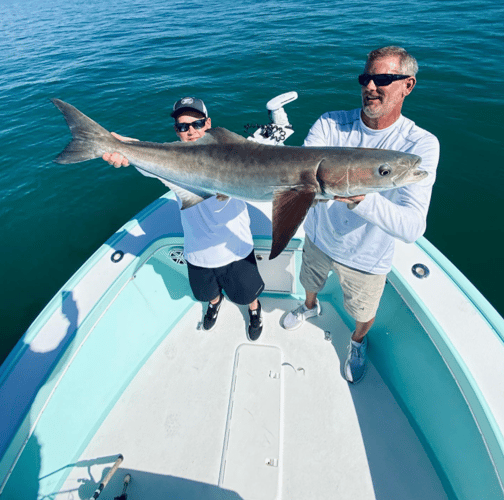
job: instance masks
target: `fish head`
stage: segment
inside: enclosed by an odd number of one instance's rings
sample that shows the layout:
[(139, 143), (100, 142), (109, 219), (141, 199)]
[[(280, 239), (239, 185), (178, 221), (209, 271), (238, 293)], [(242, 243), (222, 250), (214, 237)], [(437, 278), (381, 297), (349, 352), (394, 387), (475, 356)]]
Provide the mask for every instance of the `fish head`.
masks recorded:
[(331, 166), (329, 162), (323, 162), (318, 169), (317, 177), (326, 198), (331, 198), (335, 196), (354, 196), (393, 189), (418, 182), (427, 177), (428, 172), (418, 169), (422, 159), (416, 155), (388, 150), (355, 148), (350, 153), (347, 161), (343, 164)]
[(424, 179), (428, 176), (428, 172), (419, 168), (421, 161), (421, 157), (414, 155), (408, 155), (413, 158), (402, 158), (398, 164), (393, 169), (393, 175), (391, 179), (393, 186), (392, 188), (397, 188), (418, 182)]

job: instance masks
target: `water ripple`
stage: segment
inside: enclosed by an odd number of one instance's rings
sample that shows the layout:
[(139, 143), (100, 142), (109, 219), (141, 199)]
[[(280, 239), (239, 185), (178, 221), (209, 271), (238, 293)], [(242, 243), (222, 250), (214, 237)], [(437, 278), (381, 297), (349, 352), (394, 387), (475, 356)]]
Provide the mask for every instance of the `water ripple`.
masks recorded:
[[(21, 289), (0, 298), (0, 313), (11, 336), (17, 338), (56, 289), (105, 238), (163, 190), (153, 181), (139, 178), (134, 171), (113, 170), (99, 160), (78, 165), (60, 166), (51, 161), (70, 139), (61, 115), (48, 100), (53, 96), (69, 101), (108, 128), (138, 138), (161, 141), (176, 140), (169, 115), (173, 101), (184, 95), (198, 95), (206, 100), (215, 123), (242, 133), (244, 124), (266, 121), (265, 102), (281, 92), (297, 90), (300, 97), (286, 109), (297, 133), (288, 142), (299, 145), (316, 117), (330, 109), (350, 109), (361, 105), (356, 75), (362, 70), (365, 54), (378, 46), (398, 44), (410, 49), (420, 62), (417, 90), (406, 101), (405, 114), (441, 138), (442, 156), (429, 223), (429, 239), (451, 252), (449, 256), (460, 266), (470, 258), (456, 239), (447, 241), (446, 226), (455, 234), (502, 210), (503, 103), (499, 91), (503, 82), (503, 35), (504, 5), (492, 0), (412, 0), (383, 2), (371, 5), (357, 0), (336, 3), (323, 0), (232, 1), (222, 0), (153, 2), (144, 0), (72, 0), (2, 0), (0, 51), (3, 63), (0, 75), (0, 142), (0, 218), (5, 240), (0, 258), (4, 263), (8, 252), (10, 266), (1, 273), (5, 282), (31, 283), (32, 297), (30, 305), (11, 299), (22, 294)], [(45, 248), (33, 266), (25, 268), (15, 254), (19, 241)], [(453, 189), (461, 195), (490, 201), (465, 211), (456, 203), (439, 206), (436, 200), (454, 198)], [(483, 292), (504, 310), (500, 290), (477, 276)], [(54, 268), (54, 261), (61, 264), (60, 282), (48, 287), (44, 268)], [(79, 240), (86, 242), (87, 255), (83, 250), (69, 254)]]

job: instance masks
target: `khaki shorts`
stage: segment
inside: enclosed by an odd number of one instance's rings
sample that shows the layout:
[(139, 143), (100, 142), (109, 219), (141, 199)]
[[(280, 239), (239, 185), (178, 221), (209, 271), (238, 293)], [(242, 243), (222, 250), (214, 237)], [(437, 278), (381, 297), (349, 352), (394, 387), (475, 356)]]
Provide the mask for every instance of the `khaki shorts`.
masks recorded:
[(386, 275), (380, 275), (372, 274), (351, 268), (338, 263), (319, 249), (309, 238), (305, 237), (300, 275), (300, 281), (306, 291), (318, 293), (323, 289), (330, 271), (334, 270), (337, 274), (344, 294), (344, 306), (347, 311), (356, 321), (367, 322), (375, 317), (384, 288), (386, 280)]

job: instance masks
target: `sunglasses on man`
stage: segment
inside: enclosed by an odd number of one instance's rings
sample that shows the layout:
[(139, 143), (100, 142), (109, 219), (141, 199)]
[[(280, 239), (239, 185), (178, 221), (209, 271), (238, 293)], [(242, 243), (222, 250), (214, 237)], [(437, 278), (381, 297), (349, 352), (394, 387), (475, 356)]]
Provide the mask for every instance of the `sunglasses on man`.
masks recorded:
[(198, 130), (204, 127), (206, 122), (207, 118), (203, 118), (203, 119), (192, 121), (194, 122), (188, 123), (176, 123), (174, 124), (175, 128), (178, 132), (186, 132), (188, 131), (190, 126), (191, 126), (196, 130)]
[(390, 85), (394, 81), (410, 78), (410, 75), (385, 74), (376, 74), (372, 75), (368, 74), (361, 74), (358, 78), (359, 84), (363, 86), (367, 86), (371, 80), (373, 81), (376, 86), (386, 86)]

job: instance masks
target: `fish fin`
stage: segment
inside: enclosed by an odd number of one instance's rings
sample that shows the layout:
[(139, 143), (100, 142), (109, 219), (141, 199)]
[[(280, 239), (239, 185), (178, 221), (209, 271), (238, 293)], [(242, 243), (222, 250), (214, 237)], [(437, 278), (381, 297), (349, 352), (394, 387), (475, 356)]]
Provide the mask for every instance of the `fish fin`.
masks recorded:
[(118, 142), (109, 132), (98, 124), (71, 105), (58, 99), (50, 99), (53, 103), (63, 114), (72, 134), (73, 139), (53, 162), (64, 164), (77, 163), (100, 157), (106, 152), (110, 151), (109, 146), (114, 144), (114, 141)]
[(275, 193), (273, 201), (273, 228), (272, 232), (273, 236), (272, 247), (269, 259), (273, 259), (279, 255), (285, 248), (290, 240), (294, 235), (307, 214), (315, 199), (316, 193), (316, 189), (306, 189), (301, 191), (295, 190), (291, 190)]
[(215, 127), (217, 128), (212, 128), (206, 131), (205, 135), (197, 141), (193, 142), (189, 144), (198, 145), (221, 144), (233, 144), (241, 142), (251, 143), (242, 136), (221, 127)]
[(159, 180), (173, 191), (179, 197), (182, 202), (181, 210), (186, 209), (191, 207), (213, 196), (212, 194), (199, 195), (191, 192), (164, 179), (159, 178)]

